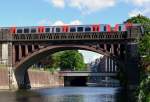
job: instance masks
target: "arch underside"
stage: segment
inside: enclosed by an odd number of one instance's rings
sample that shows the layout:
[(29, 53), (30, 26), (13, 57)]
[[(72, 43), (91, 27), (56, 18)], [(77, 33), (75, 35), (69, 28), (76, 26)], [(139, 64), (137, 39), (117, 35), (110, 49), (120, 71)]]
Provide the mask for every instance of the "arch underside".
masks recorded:
[(97, 48), (96, 46), (82, 45), (65, 44), (61, 44), (57, 45), (53, 45), (45, 46), (42, 48), (35, 50), (27, 56), (23, 58), (18, 62), (17, 61), (14, 67), (15, 67), (14, 71), (15, 69), (15, 74), (16, 78), (19, 88), (24, 88), (29, 87), (26, 85), (30, 84), (30, 82), (27, 70), (30, 66), (37, 62), (38, 62), (42, 59), (56, 52), (67, 50), (86, 50), (98, 53), (103, 55), (105, 56), (114, 57), (116, 56), (112, 54), (108, 51), (101, 48)]
[(73, 45), (63, 44), (61, 45), (51, 45), (40, 49), (35, 51), (24, 58), (15, 64), (15, 69), (20, 70), (18, 69), (22, 69), (26, 70), (27, 69), (32, 65), (42, 59), (50, 55), (51, 54), (55, 53), (56, 52), (67, 50), (85, 50), (95, 52), (101, 54), (105, 56), (109, 56), (110, 57), (114, 55), (112, 54), (106, 50), (105, 50), (101, 48), (93, 47), (86, 45)]

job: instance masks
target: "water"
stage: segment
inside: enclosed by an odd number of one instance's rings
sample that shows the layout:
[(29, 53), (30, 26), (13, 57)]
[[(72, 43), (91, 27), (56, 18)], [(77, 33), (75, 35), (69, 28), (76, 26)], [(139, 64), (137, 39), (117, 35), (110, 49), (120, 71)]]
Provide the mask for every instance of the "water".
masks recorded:
[(116, 102), (115, 96), (116, 97), (117, 88), (109, 88), (91, 87), (61, 87), (63, 88), (59, 88), (43, 89), (39, 89), (23, 91), (24, 90), (20, 91), (13, 92), (5, 91), (1, 91), (0, 94), (0, 102)]

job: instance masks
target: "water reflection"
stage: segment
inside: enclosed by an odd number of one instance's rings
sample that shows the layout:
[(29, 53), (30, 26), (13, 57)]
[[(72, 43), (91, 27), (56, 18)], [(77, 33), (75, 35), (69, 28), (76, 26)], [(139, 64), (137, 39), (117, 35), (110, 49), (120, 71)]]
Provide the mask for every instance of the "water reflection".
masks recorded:
[(117, 88), (108, 88), (90, 87), (66, 87), (64, 88), (56, 88), (48, 89), (30, 90), (25, 91), (9, 92), (0, 92), (0, 102), (116, 102), (115, 96), (116, 97)]

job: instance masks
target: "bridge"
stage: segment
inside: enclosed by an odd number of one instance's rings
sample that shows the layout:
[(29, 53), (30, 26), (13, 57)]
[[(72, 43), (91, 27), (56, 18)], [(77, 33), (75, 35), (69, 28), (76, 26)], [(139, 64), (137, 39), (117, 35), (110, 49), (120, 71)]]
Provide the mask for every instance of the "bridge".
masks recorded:
[(102, 73), (96, 72), (82, 71), (60, 71), (59, 74), (60, 72), (60, 76), (92, 76), (103, 77), (107, 76), (108, 77), (113, 77), (117, 75), (117, 73), (104, 73), (100, 72)]
[[(90, 31), (89, 28), (84, 28), (86, 30), (81, 29), (81, 27), (75, 26), (76, 29), (74, 30), (70, 27), (70, 32), (66, 32), (69, 28), (65, 27), (66, 30), (62, 29), (62, 31), (56, 27), (54, 27), (55, 31), (55, 32), (47, 32), (46, 28), (42, 27), (17, 27), (17, 29), (13, 27), (11, 28), (0, 28), (0, 59), (4, 61), (5, 64), (7, 62), (10, 75), (9, 76), (11, 81), (10, 82), (10, 86), (13, 88), (20, 88), (20, 86), (24, 86), (26, 89), (26, 87), (30, 82), (27, 71), (30, 66), (49, 55), (59, 51), (76, 49), (93, 51), (106, 56), (114, 60), (115, 64), (121, 67), (127, 76), (128, 84), (132, 86), (136, 86), (137, 85), (139, 80), (138, 59), (138, 51), (137, 53), (138, 39), (141, 37), (142, 33), (142, 26), (133, 24), (133, 25), (128, 26), (127, 25), (126, 30), (109, 30), (112, 29), (108, 26), (103, 27), (108, 29), (108, 31), (100, 31), (100, 27), (96, 25), (97, 26), (90, 26)], [(53, 27), (52, 30), (53, 31)]]

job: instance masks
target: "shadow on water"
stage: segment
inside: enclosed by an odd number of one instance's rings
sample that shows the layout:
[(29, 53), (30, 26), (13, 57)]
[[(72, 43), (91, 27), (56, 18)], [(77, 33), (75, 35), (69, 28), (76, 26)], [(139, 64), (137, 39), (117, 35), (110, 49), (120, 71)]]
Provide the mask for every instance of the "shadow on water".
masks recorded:
[(123, 88), (119, 88), (121, 89), (117, 89), (119, 90), (117, 91), (115, 99), (116, 99), (116, 102), (128, 102), (127, 91), (127, 90)]

